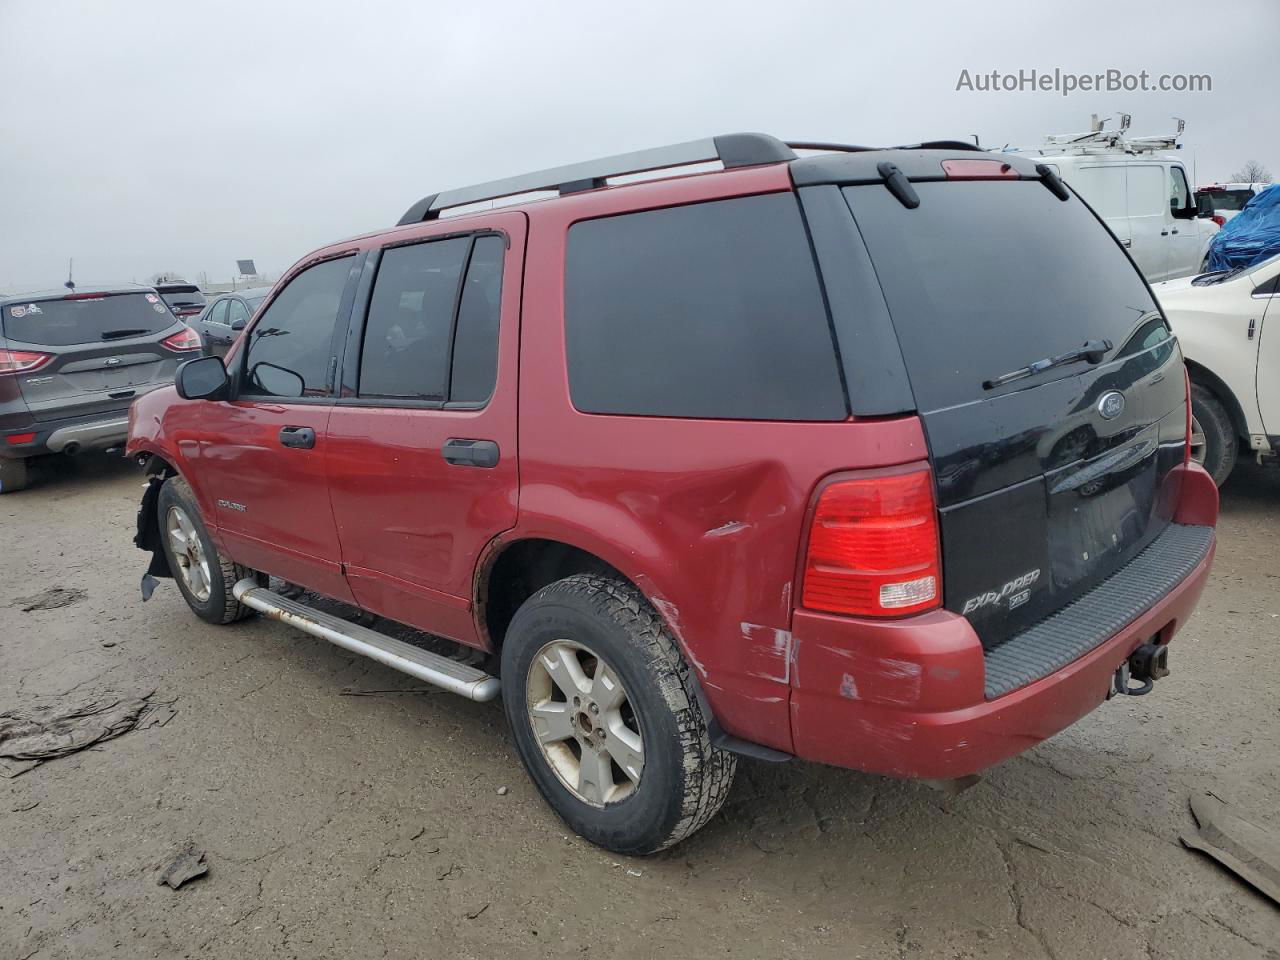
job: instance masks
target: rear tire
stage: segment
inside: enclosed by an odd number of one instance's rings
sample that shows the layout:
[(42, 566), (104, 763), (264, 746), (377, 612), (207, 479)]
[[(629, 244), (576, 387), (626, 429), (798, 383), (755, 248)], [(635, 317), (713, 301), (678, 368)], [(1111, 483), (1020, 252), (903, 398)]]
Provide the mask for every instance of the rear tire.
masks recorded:
[(5, 458), (0, 460), (0, 494), (6, 494), (16, 492), (23, 489), (27, 486), (29, 477), (28, 465), (26, 459), (11, 459)]
[(1229, 415), (1222, 404), (1214, 394), (1202, 385), (1193, 383), (1191, 388), (1192, 424), (1192, 457), (1204, 467), (1219, 487), (1229, 476), (1236, 462), (1239, 442)]
[(239, 580), (249, 577), (262, 582), (261, 574), (220, 556), (207, 531), (190, 487), (182, 477), (173, 477), (165, 482), (157, 499), (159, 530), (165, 555), (179, 589), (192, 611), (204, 621), (220, 625), (249, 617), (254, 612), (234, 599), (232, 589)]
[(503, 640), (501, 672), (504, 706), (520, 758), (539, 791), (570, 828), (597, 845), (621, 854), (648, 855), (676, 844), (704, 826), (724, 803), (736, 769), (736, 756), (712, 747), (708, 726), (689, 668), (664, 623), (632, 585), (600, 575), (580, 574), (550, 584), (533, 595), (518, 609)]

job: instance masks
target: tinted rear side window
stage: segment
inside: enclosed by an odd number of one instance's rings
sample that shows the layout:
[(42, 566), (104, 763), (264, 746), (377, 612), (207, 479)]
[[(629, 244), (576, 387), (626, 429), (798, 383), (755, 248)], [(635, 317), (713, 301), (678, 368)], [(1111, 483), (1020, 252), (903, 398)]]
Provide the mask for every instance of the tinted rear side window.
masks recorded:
[(477, 237), (471, 257), (459, 307), (454, 344), (451, 378), (450, 401), (482, 404), (491, 395), (496, 381), (497, 356), (503, 261), (506, 246), (505, 239), (497, 236)]
[(1026, 388), (1047, 380), (1080, 372), (1078, 367), (1062, 367), (985, 392), (983, 382), (1041, 359), (1078, 348), (1087, 340), (1110, 339), (1114, 356), (1150, 321), (1157, 308), (1141, 277), (1103, 225), (1075, 197), (1062, 203), (1038, 181), (915, 182), (921, 205), (907, 210), (883, 185), (848, 186), (844, 191), (867, 245), (892, 316), (919, 409), (927, 411)]
[(48, 346), (65, 346), (116, 340), (158, 333), (173, 325), (177, 319), (155, 294), (140, 293), (16, 303), (4, 307), (0, 322), (4, 335), (12, 341)]
[(471, 242), (469, 237), (459, 237), (389, 249), (383, 253), (369, 308), (361, 359), (359, 392), (361, 396), (437, 400), (445, 399), (452, 323), (459, 282)]
[(579, 222), (569, 229), (566, 259), (566, 340), (571, 397), (577, 410), (594, 413), (760, 420), (842, 420), (847, 412), (828, 320), (806, 234), (793, 194), (774, 194), (698, 204)]

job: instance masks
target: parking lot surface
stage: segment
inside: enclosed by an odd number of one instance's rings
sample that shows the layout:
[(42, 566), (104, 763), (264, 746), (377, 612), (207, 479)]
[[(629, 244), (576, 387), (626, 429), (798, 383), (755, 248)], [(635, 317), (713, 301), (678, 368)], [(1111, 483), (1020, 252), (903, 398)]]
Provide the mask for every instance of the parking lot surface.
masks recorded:
[[(527, 781), (509, 742), (500, 707), (425, 691), (418, 682), (276, 623), (254, 620), (219, 629), (196, 620), (168, 581), (144, 604), (137, 587), (146, 559), (130, 542), (142, 477), (129, 462), (87, 457), (48, 463), (30, 490), (0, 499), (0, 714), (134, 695), (172, 703), (173, 718), (0, 780), (0, 958), (183, 957), (405, 957), (682, 956), (882, 958), (1279, 958), (1280, 909), (1177, 838), (1193, 829), (1187, 798), (1208, 790), (1253, 822), (1280, 832), (1280, 472), (1244, 464), (1225, 486), (1216, 565), (1200, 606), (1171, 648), (1171, 673), (1149, 697), (1114, 700), (1060, 736), (989, 772), (977, 786), (952, 799), (921, 785), (797, 762), (777, 765), (744, 760), (725, 811), (687, 843), (651, 859), (618, 859), (569, 834)], [(157, 883), (160, 871), (188, 841), (205, 853), (209, 873), (175, 890)]]

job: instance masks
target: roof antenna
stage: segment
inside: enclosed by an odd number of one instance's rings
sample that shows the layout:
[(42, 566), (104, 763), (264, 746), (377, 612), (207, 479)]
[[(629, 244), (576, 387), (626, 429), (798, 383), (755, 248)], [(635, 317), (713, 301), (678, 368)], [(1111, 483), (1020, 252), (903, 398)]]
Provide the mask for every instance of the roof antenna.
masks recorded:
[(68, 268), (68, 278), (64, 285), (68, 289), (74, 291), (75, 289), (75, 283), (73, 279), (73, 258), (70, 258)]
[(980, 142), (978, 134), (974, 133), (975, 134), (971, 134), (975, 146), (980, 148)]

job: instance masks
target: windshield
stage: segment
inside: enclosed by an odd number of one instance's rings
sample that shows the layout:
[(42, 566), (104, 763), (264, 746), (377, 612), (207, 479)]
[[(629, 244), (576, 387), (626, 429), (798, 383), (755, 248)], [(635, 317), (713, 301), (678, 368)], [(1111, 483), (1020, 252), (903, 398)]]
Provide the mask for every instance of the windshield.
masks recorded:
[(204, 306), (206, 302), (205, 298), (198, 288), (193, 286), (188, 288), (176, 289), (168, 289), (160, 291), (160, 295), (171, 308), (181, 306)]
[(8, 304), (0, 314), (4, 336), (12, 341), (47, 346), (63, 346), (136, 337), (160, 332), (174, 324), (175, 317), (155, 293), (130, 293), (126, 294), (81, 295), (71, 298)]
[(1063, 203), (1039, 181), (974, 181), (914, 182), (919, 208), (907, 209), (881, 184), (846, 187), (844, 192), (866, 243), (887, 301), (919, 409), (926, 412), (1031, 387), (1087, 369), (1085, 361), (1057, 366), (985, 391), (984, 382), (1044, 359), (1079, 350), (1086, 341), (1109, 341), (1108, 361), (1158, 309), (1142, 278), (1102, 223), (1075, 196)]

